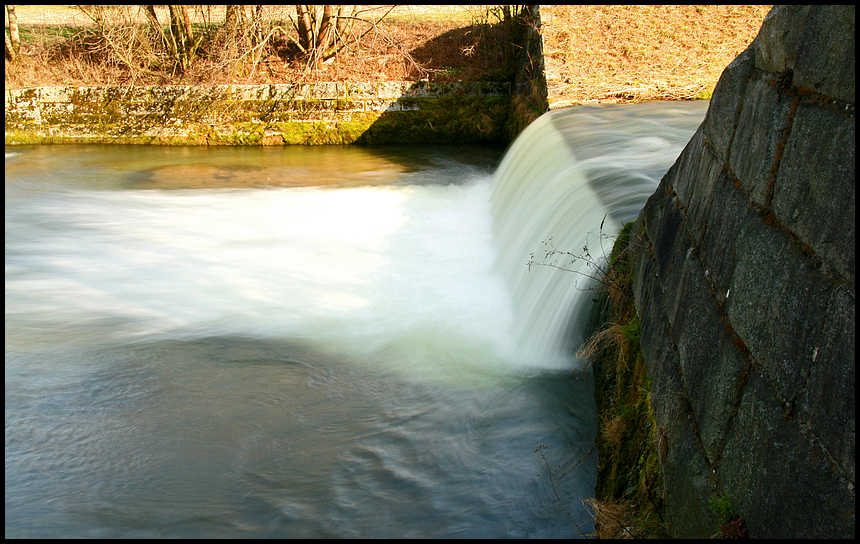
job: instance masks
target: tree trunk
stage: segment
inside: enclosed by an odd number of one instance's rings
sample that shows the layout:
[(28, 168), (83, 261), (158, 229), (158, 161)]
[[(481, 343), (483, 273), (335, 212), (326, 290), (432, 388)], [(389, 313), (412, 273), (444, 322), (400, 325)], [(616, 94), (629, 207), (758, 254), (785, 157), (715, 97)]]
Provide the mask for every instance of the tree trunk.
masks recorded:
[(151, 24), (157, 29), (161, 30), (161, 26), (158, 20), (157, 15), (154, 8), (154, 5), (144, 5), (143, 8), (146, 15)]
[(194, 37), (190, 21), (188, 17), (185, 5), (168, 5), (170, 16), (170, 46), (172, 55), (181, 71), (187, 70), (190, 66), (194, 58), (197, 48), (198, 42)]
[(337, 31), (337, 40), (341, 42), (345, 41), (352, 28), (355, 21), (354, 17), (356, 14), (357, 6), (353, 5), (348, 14), (344, 14), (343, 9), (344, 11), (345, 6), (339, 6), (338, 8), (337, 25), (336, 23)]
[(297, 43), (304, 53), (309, 56), (310, 65), (316, 67), (322, 62), (334, 56), (341, 48), (353, 24), (356, 7), (352, 5), (352, 9), (347, 16), (343, 6), (329, 5), (316, 6), (301, 5), (296, 6), (297, 18), (296, 29), (300, 38)]
[(235, 36), (242, 25), (244, 21), (244, 5), (227, 5), (225, 15), (225, 26), (230, 37)]
[(17, 16), (15, 12), (14, 6), (10, 5), (6, 6), (9, 24), (9, 35), (4, 37), (7, 58), (14, 62), (17, 58), (20, 50), (20, 41), (18, 27)]
[(309, 6), (305, 5), (296, 5), (297, 17), (297, 29), (299, 37), (299, 44), (305, 53), (311, 52), (315, 44), (314, 41), (313, 28)]
[(143, 5), (143, 10), (152, 27), (161, 39), (162, 46), (170, 49), (170, 41), (165, 34), (161, 24), (158, 20), (154, 5)]
[(326, 53), (329, 49), (331, 44), (334, 40), (334, 33), (335, 28), (332, 24), (332, 5), (323, 5), (323, 12), (318, 25), (316, 33), (315, 45), (312, 55), (312, 63), (315, 68), (318, 67), (321, 62), (326, 59)]
[(4, 31), (5, 51), (5, 55), (6, 59), (11, 60), (9, 61), (15, 62), (17, 58), (17, 55), (12, 47), (10, 39), (8, 35)]

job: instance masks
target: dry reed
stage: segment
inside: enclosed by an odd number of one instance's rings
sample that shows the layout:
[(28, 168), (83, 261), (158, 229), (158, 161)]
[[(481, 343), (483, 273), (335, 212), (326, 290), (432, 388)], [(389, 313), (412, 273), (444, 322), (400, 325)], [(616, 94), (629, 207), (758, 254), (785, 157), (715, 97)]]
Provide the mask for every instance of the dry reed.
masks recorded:
[(640, 531), (630, 525), (630, 517), (627, 511), (626, 505), (609, 500), (603, 501), (593, 498), (587, 498), (582, 501), (591, 509), (592, 515), (595, 521), (595, 532), (591, 535), (601, 539), (630, 538), (634, 538), (639, 535)]

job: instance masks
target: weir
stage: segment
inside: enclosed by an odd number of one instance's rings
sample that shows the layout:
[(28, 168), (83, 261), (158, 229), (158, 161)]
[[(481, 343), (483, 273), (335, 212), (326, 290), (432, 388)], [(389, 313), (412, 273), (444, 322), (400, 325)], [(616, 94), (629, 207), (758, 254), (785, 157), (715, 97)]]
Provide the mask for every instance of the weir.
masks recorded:
[(577, 347), (582, 343), (584, 321), (588, 315), (598, 269), (612, 247), (612, 240), (622, 224), (634, 219), (704, 117), (708, 101), (685, 103), (657, 102), (647, 104), (579, 107), (575, 109), (550, 111), (531, 124), (511, 145), (494, 175), (492, 205), (496, 242), (500, 249), (498, 267), (512, 294), (515, 319), (513, 335), (519, 348), (517, 356), (529, 366), (567, 368)]
[(580, 317), (591, 298), (578, 275), (526, 263), (549, 237), (558, 249), (577, 253), (586, 242), (599, 258), (599, 227), (608, 235), (635, 212), (702, 119), (705, 103), (663, 104), (575, 108), (544, 115), (498, 161), (502, 150), (470, 147), (283, 147), (23, 146), (7, 151), (5, 226), (6, 536), (224, 536), (568, 538), (592, 531), (592, 521), (581, 500), (594, 494), (596, 419), (590, 373), (570, 373)]

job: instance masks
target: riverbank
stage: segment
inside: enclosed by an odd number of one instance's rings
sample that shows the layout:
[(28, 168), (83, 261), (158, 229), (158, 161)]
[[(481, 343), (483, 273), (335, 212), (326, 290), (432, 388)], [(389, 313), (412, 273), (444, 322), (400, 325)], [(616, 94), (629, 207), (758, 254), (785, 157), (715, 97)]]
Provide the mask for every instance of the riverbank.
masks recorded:
[(583, 103), (618, 103), (660, 100), (708, 99), (725, 67), (753, 41), (770, 6), (711, 5), (707, 6), (674, 5), (594, 6), (551, 5), (541, 7), (542, 30), (546, 76), (551, 109)]
[[(87, 26), (83, 11), (65, 7), (18, 7), (23, 51), (16, 62), (6, 61), (5, 138), (6, 145), (53, 143), (121, 143), (170, 145), (290, 145), (410, 143), (484, 143), (503, 146), (547, 109), (585, 102), (633, 102), (645, 100), (707, 98), (729, 53), (746, 46), (752, 33), (737, 31), (755, 25), (760, 12), (750, 8), (693, 9), (589, 8), (550, 5), (530, 12), (514, 22), (500, 8), (467, 6), (403, 7), (382, 12), (382, 6), (364, 6), (363, 17), (379, 16), (376, 41), (361, 35), (347, 51), (311, 71), (301, 57), (264, 40), (271, 52), (257, 51), (254, 62), (226, 63), (216, 38), (225, 15), (210, 6), (189, 11), (199, 34), (209, 40), (188, 69), (168, 75), (118, 57), (111, 29), (143, 29), (142, 13), (133, 9), (104, 10)], [(254, 15), (281, 32), (291, 14), (280, 7)], [(695, 34), (713, 26), (714, 17), (744, 22), (729, 33)], [(592, 37), (582, 47), (570, 45), (575, 32)], [(534, 39), (537, 19), (546, 19), (540, 40)], [(681, 69), (694, 56), (699, 69)], [(544, 56), (546, 73), (532, 59)], [(672, 39), (662, 38), (670, 28)]]
[(595, 535), (601, 538), (665, 538), (669, 536), (666, 528), (663, 473), (666, 442), (664, 429), (658, 428), (651, 403), (651, 385), (639, 342), (640, 324), (633, 298), (633, 264), (629, 259), (635, 249), (640, 234), (632, 232), (633, 222), (624, 225), (617, 238), (609, 258), (610, 265), (601, 281), (602, 288), (597, 311), (599, 324), (577, 354), (593, 363), (595, 382), (595, 402), (598, 415), (598, 430), (595, 440), (599, 453), (595, 498), (586, 500), (593, 513), (595, 521)]
[[(413, 81), (483, 81), (497, 79), (500, 64), (499, 25), (504, 16), (496, 6), (361, 6), (363, 18), (377, 22), (375, 29), (330, 62), (308, 72), (300, 56), (290, 55), (288, 49), (273, 47), (255, 62), (226, 69), (213, 52), (199, 58), (183, 73), (138, 73), (106, 58), (103, 42), (88, 38), (96, 25), (78, 9), (64, 6), (16, 6), (22, 44), (19, 62), (5, 62), (4, 89), (52, 86), (280, 84), (330, 82)], [(586, 102), (634, 102), (642, 100), (708, 98), (722, 71), (754, 38), (770, 6), (550, 6), (541, 6), (543, 51), (551, 108)], [(223, 6), (203, 6), (188, 13), (196, 24), (224, 22)], [(286, 6), (266, 6), (262, 18), (288, 28), (296, 13)], [(136, 8), (121, 15), (131, 23), (146, 20)], [(167, 20), (166, 7), (155, 8), (162, 20)]]

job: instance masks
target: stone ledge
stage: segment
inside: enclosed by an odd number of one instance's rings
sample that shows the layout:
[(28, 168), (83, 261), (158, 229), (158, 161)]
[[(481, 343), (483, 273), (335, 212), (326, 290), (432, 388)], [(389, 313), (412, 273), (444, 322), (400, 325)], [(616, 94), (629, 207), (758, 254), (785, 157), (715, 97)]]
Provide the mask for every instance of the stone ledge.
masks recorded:
[(6, 145), (48, 143), (96, 143), (227, 144), (248, 145), (382, 143), (504, 143), (504, 127), (510, 115), (511, 84), (506, 82), (457, 83), (420, 81), (363, 83), (326, 82), (309, 84), (113, 87), (52, 87), (5, 90), (5, 141)]

